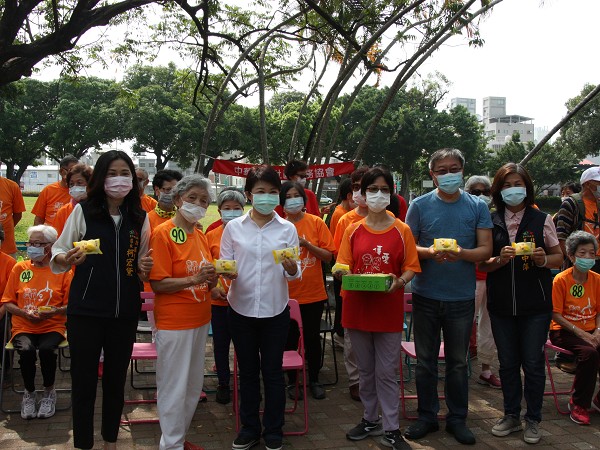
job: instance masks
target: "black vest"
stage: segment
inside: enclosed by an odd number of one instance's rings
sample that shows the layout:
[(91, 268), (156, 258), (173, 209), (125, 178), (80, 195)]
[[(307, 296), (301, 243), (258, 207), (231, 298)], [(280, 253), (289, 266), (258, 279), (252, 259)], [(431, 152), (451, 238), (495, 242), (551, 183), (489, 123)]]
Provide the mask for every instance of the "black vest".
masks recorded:
[(76, 266), (74, 277), (71, 285), (67, 313), (71, 315), (89, 316), (107, 318), (123, 318), (134, 319), (138, 318), (141, 307), (140, 293), (142, 285), (137, 273), (141, 231), (141, 227), (133, 224), (123, 209), (121, 209), (121, 221), (117, 227), (107, 209), (103, 209), (102, 214), (91, 217), (89, 205), (84, 202), (80, 202), (86, 225), (86, 232), (83, 239), (100, 239), (100, 247), (102, 254), (87, 255), (83, 264)]
[[(552, 311), (552, 281), (550, 269), (537, 267), (531, 258), (526, 256), (516, 256), (512, 261), (495, 271), (487, 274), (487, 304), (489, 312), (499, 315), (526, 315), (537, 314)], [(546, 249), (543, 236), (543, 229), (547, 214), (528, 206), (525, 211), (516, 235), (515, 242), (533, 241), (537, 247)], [(493, 230), (493, 256), (499, 255), (502, 247), (511, 245), (506, 225), (504, 219), (504, 212), (492, 212)]]

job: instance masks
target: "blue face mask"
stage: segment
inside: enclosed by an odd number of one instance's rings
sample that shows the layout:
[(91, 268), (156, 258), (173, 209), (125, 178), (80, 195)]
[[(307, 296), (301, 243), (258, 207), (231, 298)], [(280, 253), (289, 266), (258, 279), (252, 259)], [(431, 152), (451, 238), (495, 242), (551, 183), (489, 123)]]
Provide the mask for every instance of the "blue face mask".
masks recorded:
[(437, 178), (438, 188), (447, 194), (451, 195), (457, 192), (462, 183), (463, 179), (463, 175), (462, 171), (455, 173), (448, 173), (443, 175), (439, 175), (435, 178)]
[(304, 201), (302, 197), (298, 197), (294, 198), (290, 198), (286, 199), (284, 206), (284, 210), (289, 213), (292, 214), (296, 214), (300, 212), (304, 206)]
[(30, 246), (32, 247), (27, 247), (27, 254), (30, 260), (35, 261), (42, 261), (45, 257), (45, 248), (43, 247), (36, 247)]
[(279, 194), (257, 194), (253, 194), (252, 204), (254, 208), (261, 214), (266, 215), (271, 214), (277, 205), (279, 205)]
[(522, 187), (511, 187), (501, 191), (502, 198), (505, 203), (510, 206), (516, 206), (522, 203), (525, 199), (527, 195), (526, 188)]
[(242, 210), (221, 210), (221, 214), (222, 222), (226, 224), (227, 223), (232, 220), (243, 215), (244, 211)]
[(584, 258), (576, 257), (575, 264), (575, 266), (578, 270), (582, 272), (586, 272), (593, 268), (596, 262), (596, 260), (592, 258)]

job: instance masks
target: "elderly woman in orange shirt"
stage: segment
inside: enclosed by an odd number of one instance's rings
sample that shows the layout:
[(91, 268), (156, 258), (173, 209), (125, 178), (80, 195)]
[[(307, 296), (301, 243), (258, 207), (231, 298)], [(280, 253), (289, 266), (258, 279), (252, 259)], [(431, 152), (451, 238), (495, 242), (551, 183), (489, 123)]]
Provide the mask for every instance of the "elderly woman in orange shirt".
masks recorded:
[[(20, 366), (25, 388), (21, 408), (22, 419), (49, 418), (55, 414), (56, 392), (54, 388), (58, 345), (65, 339), (66, 309), (72, 276), (71, 270), (55, 275), (50, 268), (51, 247), (58, 237), (55, 229), (46, 225), (38, 225), (28, 229), (27, 253), (30, 259), (16, 263), (11, 272), (1, 302), (12, 316), (12, 342), (20, 357)], [(39, 354), (44, 390), (40, 404), (37, 409), (35, 381), (36, 368), (36, 349)]]
[(154, 313), (156, 324), (158, 407), (162, 434), (159, 449), (188, 449), (199, 448), (185, 441), (185, 436), (194, 415), (203, 384), (205, 349), (211, 317), (210, 289), (216, 286), (217, 279), (206, 237), (196, 226), (197, 222), (204, 217), (210, 202), (212, 189), (209, 180), (199, 175), (192, 175), (182, 178), (172, 190), (174, 203), (177, 208), (175, 216), (157, 227), (153, 232), (151, 243), (155, 257), (155, 262), (149, 278), (155, 295)]

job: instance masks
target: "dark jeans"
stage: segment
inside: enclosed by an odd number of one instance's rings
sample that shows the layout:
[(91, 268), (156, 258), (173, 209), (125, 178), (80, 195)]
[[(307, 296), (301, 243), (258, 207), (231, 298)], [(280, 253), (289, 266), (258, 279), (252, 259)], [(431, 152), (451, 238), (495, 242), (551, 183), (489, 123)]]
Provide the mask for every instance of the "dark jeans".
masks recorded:
[[(320, 368), (321, 356), (320, 326), (325, 300), (306, 304), (300, 304), (300, 309), (303, 326), (305, 353), (308, 369), (308, 377), (310, 382), (318, 382), (318, 377)], [(287, 342), (285, 350), (294, 350), (298, 348), (299, 330), (295, 321), (290, 321), (290, 325)], [(297, 370), (288, 371), (288, 377), (291, 385), (295, 383), (297, 375)]]
[(343, 301), (341, 295), (341, 281), (334, 277), (333, 280), (333, 289), (335, 300), (335, 305), (334, 328), (334, 332), (340, 336), (344, 337), (344, 329), (341, 323), (342, 315)]
[[(499, 373), (502, 383), (502, 388), (504, 400), (504, 414), (520, 418), (522, 396), (527, 404), (526, 420), (540, 423), (545, 385), (545, 369), (544, 346), (547, 339), (552, 311), (540, 314), (519, 316), (503, 316), (490, 313), (492, 330), (497, 349), (500, 366)], [(524, 374), (524, 389), (521, 377), (521, 368)]]
[(49, 332), (40, 334), (24, 333), (20, 333), (15, 336), (13, 340), (13, 344), (20, 357), (19, 363), (25, 389), (30, 392), (35, 392), (36, 359), (36, 349), (39, 353), (40, 363), (43, 379), (44, 388), (54, 386), (57, 363), (57, 347), (64, 339), (63, 335), (57, 332)]
[[(1, 364), (2, 369), (5, 375), (4, 378), (6, 381), (11, 375), (10, 370), (12, 366), (12, 354), (8, 351), (3, 351), (4, 358)], [(0, 322), (0, 333), (7, 338), (3, 341), (3, 345), (7, 345), (6, 344), (10, 338), (10, 332), (11, 326), (10, 322), (7, 318), (8, 314), (5, 313)], [(6, 332), (6, 335), (3, 334)]]
[(240, 391), (240, 417), (242, 425), (240, 435), (258, 438), (261, 434), (261, 425), (259, 413), (260, 399), (260, 376), (262, 372), (264, 392), (263, 438), (281, 440), (283, 436), (282, 428), (284, 424), (285, 398), (285, 381), (282, 367), (283, 361), (283, 354), (288, 332), (290, 319), (289, 306), (282, 313), (276, 316), (268, 318), (256, 318), (240, 315), (231, 308), (228, 309), (228, 314), (230, 330), (236, 353), (239, 369)]
[(212, 316), (211, 320), (213, 339), (213, 349), (218, 381), (220, 386), (229, 386), (230, 382), (230, 375), (229, 356), (231, 339), (231, 335), (229, 331), (228, 320), (228, 306), (211, 305)]
[(440, 301), (427, 298), (413, 293), (413, 315), (415, 350), (417, 355), (416, 384), (418, 399), (418, 412), (419, 420), (432, 423), (437, 421), (437, 415), (440, 409), (437, 389), (438, 379), (438, 357), (441, 340), (441, 331), (443, 331), (446, 369), (445, 374), (445, 389), (446, 403), (449, 411), (446, 418), (448, 424), (465, 424), (468, 408), (468, 373), (467, 356), (474, 313), (474, 300), (462, 301)]
[[(575, 334), (568, 330), (561, 329), (550, 332), (550, 339), (553, 344), (565, 349), (571, 351), (575, 354), (577, 362), (575, 374), (574, 389), (572, 397), (573, 403), (587, 409), (591, 408), (591, 403), (595, 388), (597, 375), (600, 373), (600, 347), (596, 348), (588, 342), (576, 336)], [(593, 333), (593, 330), (588, 333)]]
[(101, 351), (104, 350), (104, 366), (102, 380), (102, 436), (105, 442), (116, 442), (124, 403), (124, 388), (134, 342), (136, 338), (137, 319), (100, 318), (94, 317), (68, 315), (67, 327), (71, 359), (72, 401), (74, 448), (93, 449), (94, 441), (94, 409), (98, 379), (98, 364)]

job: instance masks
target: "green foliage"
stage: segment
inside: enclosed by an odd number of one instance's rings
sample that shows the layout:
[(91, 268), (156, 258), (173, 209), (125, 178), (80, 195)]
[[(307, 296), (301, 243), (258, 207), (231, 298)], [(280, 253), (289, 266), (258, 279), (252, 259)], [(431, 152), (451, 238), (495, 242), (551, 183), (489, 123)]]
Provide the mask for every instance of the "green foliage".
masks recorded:
[[(581, 160), (588, 155), (595, 156), (600, 154), (600, 96), (596, 96), (569, 121), (562, 129), (560, 139), (564, 145), (568, 147), (572, 153), (576, 154)], [(569, 111), (572, 111), (576, 105), (593, 90), (596, 86), (590, 84), (586, 84), (579, 95), (568, 100), (565, 105)]]

